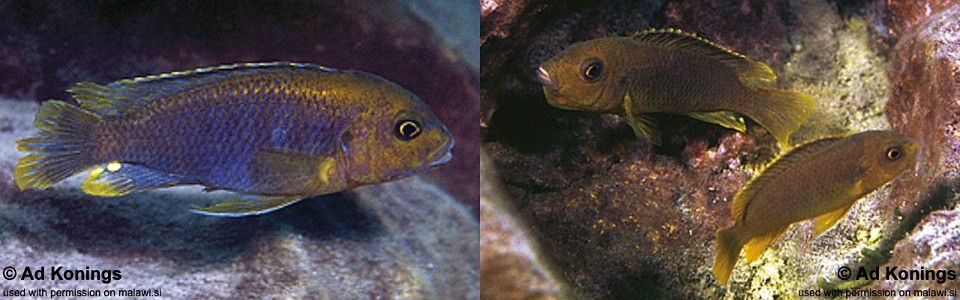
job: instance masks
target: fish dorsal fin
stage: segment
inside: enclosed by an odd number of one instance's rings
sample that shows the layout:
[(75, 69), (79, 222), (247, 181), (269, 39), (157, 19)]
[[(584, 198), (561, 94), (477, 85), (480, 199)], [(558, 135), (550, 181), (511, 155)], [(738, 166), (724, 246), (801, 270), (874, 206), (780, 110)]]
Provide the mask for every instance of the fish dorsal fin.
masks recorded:
[(766, 181), (778, 177), (780, 173), (793, 172), (796, 166), (810, 159), (811, 155), (814, 155), (823, 149), (834, 145), (843, 140), (843, 137), (829, 137), (822, 139), (816, 140), (799, 146), (782, 155), (769, 164), (750, 181), (745, 186), (734, 198), (731, 209), (734, 220), (739, 221), (743, 219), (747, 207), (759, 188), (766, 185)]
[(186, 71), (174, 72), (120, 80), (104, 85), (88, 82), (80, 82), (68, 90), (84, 109), (94, 111), (101, 115), (112, 116), (124, 115), (154, 101), (176, 93), (210, 83), (220, 79), (262, 72), (278, 72), (294, 70), (300, 70), (320, 72), (331, 72), (336, 70), (317, 65), (300, 63), (277, 62), (267, 63), (243, 63), (202, 68)]
[(744, 55), (731, 50), (691, 33), (687, 33), (677, 29), (669, 28), (665, 29), (650, 29), (634, 34), (633, 39), (638, 42), (655, 44), (683, 51), (700, 54), (717, 60), (734, 70), (737, 74), (739, 81), (746, 87), (753, 89), (770, 85), (778, 79), (770, 67), (763, 63), (750, 60)]

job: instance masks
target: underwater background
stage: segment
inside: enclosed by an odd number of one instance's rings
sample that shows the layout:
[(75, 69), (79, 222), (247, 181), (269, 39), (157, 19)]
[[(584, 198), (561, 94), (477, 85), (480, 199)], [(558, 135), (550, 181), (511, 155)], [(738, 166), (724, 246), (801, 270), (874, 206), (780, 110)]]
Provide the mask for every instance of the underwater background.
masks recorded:
[[(582, 1), (482, 0), (480, 33), (482, 154), (481, 159), (481, 299), (790, 299), (801, 298), (801, 290), (958, 291), (960, 281), (928, 279), (839, 280), (837, 273), (842, 267), (887, 270), (960, 270), (960, 212), (957, 208), (960, 170), (960, 4), (956, 1), (843, 1), (809, 0), (742, 1)], [(818, 100), (818, 107), (793, 137), (793, 144), (822, 137), (879, 129), (895, 130), (919, 142), (921, 150), (915, 167), (859, 201), (836, 227), (816, 239), (810, 222), (796, 223), (755, 262), (738, 264), (729, 283), (717, 283), (712, 274), (716, 230), (732, 224), (730, 205), (736, 192), (778, 153), (773, 138), (753, 122), (745, 134), (684, 117), (663, 116), (664, 143), (661, 147), (637, 138), (622, 119), (613, 115), (559, 110), (548, 105), (536, 77), (537, 67), (573, 43), (608, 36), (625, 36), (650, 28), (678, 28), (769, 65), (779, 77), (778, 88), (806, 93)]]
[[(479, 299), (479, 128), (473, 122), (479, 114), (478, 2), (468, 1), (386, 0), (364, 1), (251, 1), (201, 2), (171, 1), (0, 1), (0, 265), (22, 270), (46, 268), (47, 280), (0, 280), (0, 290), (41, 289), (78, 290), (156, 289), (169, 298), (297, 298), (326, 299), (403, 298)], [(118, 198), (98, 198), (81, 193), (78, 177), (46, 190), (18, 191), (11, 174), (20, 156), (14, 141), (37, 133), (32, 121), (41, 101), (51, 99), (70, 100), (66, 89), (81, 81), (104, 83), (126, 78), (233, 63), (268, 61), (294, 61), (374, 73), (405, 87), (425, 101), (451, 131), (457, 142), (450, 163), (418, 176), (311, 199), (259, 217), (217, 218), (188, 212), (193, 205), (212, 204), (231, 195), (221, 192), (203, 193), (199, 187), (181, 187), (145, 192)], [(120, 270), (122, 278), (106, 283), (95, 280), (53, 280), (50, 273), (56, 265), (66, 270)]]

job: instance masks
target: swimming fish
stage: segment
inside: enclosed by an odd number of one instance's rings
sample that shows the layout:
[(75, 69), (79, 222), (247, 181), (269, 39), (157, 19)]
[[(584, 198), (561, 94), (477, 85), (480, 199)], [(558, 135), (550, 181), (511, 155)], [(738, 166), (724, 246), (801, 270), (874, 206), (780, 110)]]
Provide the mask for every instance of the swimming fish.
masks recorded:
[(735, 265), (742, 248), (746, 248), (746, 258), (748, 262), (754, 261), (794, 223), (809, 219), (813, 220), (815, 233), (820, 236), (841, 220), (857, 200), (880, 187), (914, 166), (918, 153), (918, 143), (893, 131), (868, 131), (849, 136), (821, 139), (799, 146), (777, 159), (744, 187), (734, 198), (731, 209), (735, 225), (717, 231), (717, 247), (713, 272), (718, 282), (726, 283)]
[(30, 153), (18, 161), (14, 174), (17, 187), (43, 189), (85, 170), (91, 170), (81, 187), (86, 194), (110, 197), (175, 185), (194, 184), (256, 196), (255, 200), (230, 200), (207, 207), (195, 207), (194, 212), (223, 216), (240, 216), (266, 213), (289, 205), (307, 197), (338, 192), (359, 186), (394, 180), (436, 167), (450, 160), (454, 141), (451, 134), (425, 103), (404, 88), (373, 74), (300, 63), (273, 62), (228, 65), (121, 80), (104, 85), (83, 81), (68, 90), (80, 106), (54, 100), (43, 102), (34, 122), (40, 135), (18, 141), (18, 150)]
[(805, 94), (781, 90), (771, 87), (777, 77), (768, 66), (694, 35), (671, 29), (644, 31), (630, 37), (606, 37), (573, 44), (558, 55), (541, 65), (537, 73), (548, 103), (562, 109), (619, 114), (626, 119), (636, 135), (660, 144), (660, 133), (649, 113), (670, 113), (683, 115), (743, 132), (747, 128), (741, 115), (746, 115), (767, 129), (785, 149), (789, 136), (799, 128), (816, 106), (815, 100)]

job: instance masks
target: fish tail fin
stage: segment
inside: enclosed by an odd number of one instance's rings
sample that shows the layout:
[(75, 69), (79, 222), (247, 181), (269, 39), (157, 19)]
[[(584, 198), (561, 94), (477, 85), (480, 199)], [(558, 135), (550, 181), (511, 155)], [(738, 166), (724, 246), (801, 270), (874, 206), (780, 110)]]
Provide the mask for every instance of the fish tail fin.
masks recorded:
[(803, 93), (780, 90), (776, 89), (761, 88), (756, 91), (759, 95), (757, 98), (744, 113), (769, 131), (776, 139), (782, 148), (786, 148), (789, 144), (789, 139), (790, 135), (798, 130), (800, 126), (810, 115), (817, 105), (816, 100), (810, 96)]
[(733, 227), (729, 227), (717, 231), (717, 236), (716, 255), (713, 270), (714, 275), (718, 282), (722, 284), (726, 284), (735, 266), (742, 248), (743, 244), (732, 231)]
[(20, 159), (14, 171), (14, 178), (17, 185), (21, 190), (28, 188), (46, 188), (71, 176), (80, 172), (96, 163), (90, 156), (91, 149), (97, 144), (92, 128), (103, 121), (98, 115), (62, 101), (47, 101), (42, 104), (35, 118), (34, 124), (40, 131), (39, 136), (23, 139), (17, 142), (19, 152), (31, 152)]

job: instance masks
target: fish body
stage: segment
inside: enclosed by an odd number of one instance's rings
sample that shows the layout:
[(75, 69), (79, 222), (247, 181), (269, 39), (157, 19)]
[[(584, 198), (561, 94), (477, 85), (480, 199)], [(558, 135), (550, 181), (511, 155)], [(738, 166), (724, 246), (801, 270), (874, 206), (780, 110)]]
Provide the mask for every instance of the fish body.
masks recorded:
[(659, 143), (659, 131), (649, 113), (668, 113), (684, 115), (744, 132), (746, 127), (741, 115), (746, 115), (770, 131), (782, 145), (786, 146), (790, 134), (796, 131), (816, 106), (815, 100), (804, 94), (771, 88), (777, 77), (768, 66), (693, 35), (670, 29), (662, 30), (649, 30), (630, 37), (606, 37), (574, 44), (555, 57), (540, 66), (538, 76), (549, 104), (564, 109), (618, 114), (626, 118), (637, 135)]
[(726, 283), (742, 248), (746, 248), (747, 261), (754, 261), (794, 223), (813, 218), (816, 235), (821, 235), (842, 219), (857, 200), (895, 178), (915, 164), (919, 146), (912, 140), (892, 131), (868, 131), (844, 137), (822, 139), (799, 146), (776, 160), (745, 186), (735, 197), (732, 205), (733, 225), (718, 231), (716, 256), (713, 272), (719, 282)]
[(85, 193), (101, 196), (120, 196), (138, 191), (183, 184), (199, 184), (211, 189), (222, 189), (261, 196), (255, 201), (235, 200), (196, 210), (202, 213), (232, 216), (265, 213), (293, 203), (306, 197), (337, 192), (358, 186), (394, 180), (443, 164), (450, 159), (453, 139), (449, 131), (422, 101), (401, 87), (375, 75), (357, 71), (343, 71), (308, 64), (278, 63), (238, 64), (122, 80), (105, 85), (82, 82), (70, 89), (79, 107), (60, 101), (44, 101), (36, 117), (35, 125), (40, 131), (39, 136), (18, 141), (18, 150), (30, 153), (19, 161), (14, 173), (19, 188), (44, 188), (90, 168), (90, 176), (81, 186)]

